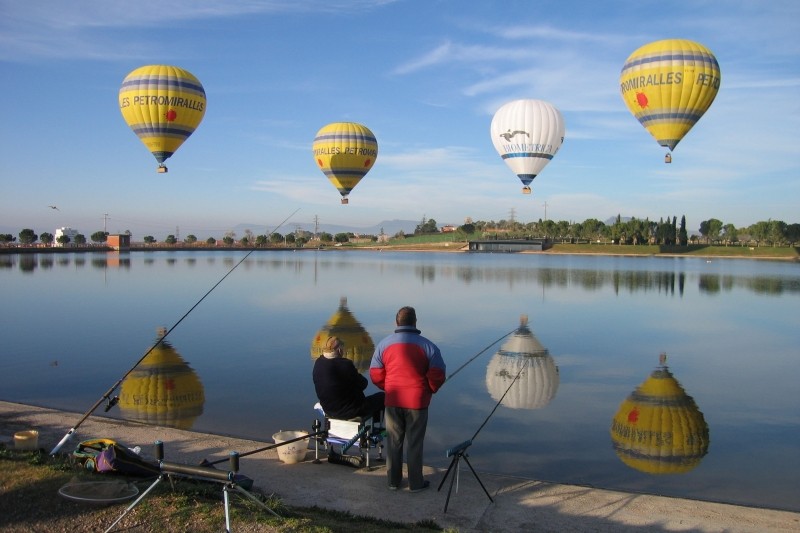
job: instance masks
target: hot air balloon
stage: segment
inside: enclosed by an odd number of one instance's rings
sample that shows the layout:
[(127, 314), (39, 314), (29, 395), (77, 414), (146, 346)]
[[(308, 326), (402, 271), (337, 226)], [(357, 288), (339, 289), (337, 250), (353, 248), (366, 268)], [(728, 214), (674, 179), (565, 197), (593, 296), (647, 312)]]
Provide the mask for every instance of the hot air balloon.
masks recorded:
[(315, 160), (320, 169), (342, 195), (341, 204), (349, 204), (348, 196), (352, 190), (369, 171), (374, 164), (378, 154), (378, 145), (374, 134), (364, 125), (348, 122), (337, 122), (326, 125), (318, 131), (313, 143), (312, 149)]
[[(520, 326), (492, 358), (487, 366), (486, 381), (487, 388), (493, 399), (501, 402), (506, 407), (514, 409), (537, 409), (546, 406), (555, 397), (559, 384), (559, 372), (552, 357), (532, 333), (527, 324), (527, 316), (522, 316), (520, 322)], [(510, 384), (519, 375), (518, 381), (509, 389)]]
[(337, 310), (315, 335), (310, 348), (311, 359), (315, 360), (322, 356), (323, 348), (327, 339), (332, 336), (338, 337), (344, 344), (345, 351), (344, 357), (352, 361), (360, 373), (364, 373), (369, 367), (374, 350), (374, 344), (369, 334), (347, 307), (347, 299), (342, 296)]
[(203, 119), (206, 109), (206, 95), (203, 87), (197, 78), (189, 72), (179, 67), (164, 65), (148, 65), (136, 69), (126, 76), (119, 91), (119, 104), (123, 117), (128, 125), (151, 152), (158, 162), (158, 172), (168, 172), (164, 163), (183, 143), (192, 134)]
[[(623, 66), (620, 77), (620, 87), (621, 95), (628, 109), (661, 145), (672, 151), (682, 139), (708, 109), (717, 95), (721, 81), (720, 67), (714, 55), (705, 46), (689, 40), (679, 39), (668, 39), (645, 44), (630, 55)], [(671, 153), (666, 153), (665, 162), (671, 162)]]
[[(119, 405), (121, 413), (125, 419), (162, 426), (190, 429), (196, 418), (203, 413), (204, 401), (204, 388), (196, 373), (170, 344), (162, 340), (124, 379), (120, 388)], [(161, 329), (158, 335), (163, 336), (165, 330)]]
[(562, 115), (554, 106), (542, 100), (523, 99), (506, 103), (497, 110), (490, 125), (491, 136), (494, 147), (509, 167), (519, 178), (523, 184), (522, 193), (531, 194), (530, 184), (556, 154), (563, 143), (565, 134), (565, 127)]
[(702, 413), (691, 396), (687, 394), (665, 365), (666, 356), (662, 353), (659, 367), (621, 404), (613, 420), (610, 431), (614, 449), (621, 461), (632, 468), (648, 474), (676, 474), (688, 472), (696, 467), (707, 453), (709, 444), (709, 430)]

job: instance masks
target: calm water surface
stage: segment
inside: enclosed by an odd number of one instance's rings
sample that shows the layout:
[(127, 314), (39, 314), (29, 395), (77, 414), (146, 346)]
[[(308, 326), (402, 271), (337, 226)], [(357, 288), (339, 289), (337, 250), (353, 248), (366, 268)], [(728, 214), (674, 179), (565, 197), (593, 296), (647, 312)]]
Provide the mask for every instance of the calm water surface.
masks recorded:
[[(315, 397), (310, 376), (314, 341), (324, 328), (349, 326), (365, 344), (355, 358), (392, 331), (395, 312), (403, 304), (417, 307), (420, 330), (441, 346), (450, 378), (433, 400), (425, 452), (427, 464), (447, 467), (446, 449), (474, 437), (468, 456), (477, 471), (517, 475), (550, 481), (695, 498), (800, 511), (800, 391), (797, 366), (800, 340), (800, 265), (786, 262), (699, 259), (333, 251), (259, 252), (252, 253), (167, 336), (171, 348), (150, 356), (121, 386), (121, 402), (106, 415), (269, 441), (279, 429), (311, 429)], [(246, 253), (238, 251), (0, 255), (1, 308), (0, 399), (84, 413), (143, 356), (155, 340), (157, 327), (173, 327)], [(640, 441), (651, 438), (663, 441), (647, 450)], [(667, 353), (666, 368), (659, 365), (660, 353)], [(528, 316), (527, 328), (519, 329), (521, 316)]]

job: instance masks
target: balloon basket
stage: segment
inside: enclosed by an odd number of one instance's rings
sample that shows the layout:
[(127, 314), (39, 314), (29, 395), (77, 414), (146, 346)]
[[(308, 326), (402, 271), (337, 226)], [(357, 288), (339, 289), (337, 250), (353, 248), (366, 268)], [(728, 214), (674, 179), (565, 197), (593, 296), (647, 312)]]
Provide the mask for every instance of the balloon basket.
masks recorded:
[(522, 193), (525, 194), (531, 194), (531, 188), (527, 186), (524, 186), (522, 189)]
[(341, 200), (341, 204), (349, 204), (349, 199), (347, 198), (342, 198)]
[(168, 172), (168, 168), (165, 166), (159, 166), (157, 169), (157, 173), (166, 173)]

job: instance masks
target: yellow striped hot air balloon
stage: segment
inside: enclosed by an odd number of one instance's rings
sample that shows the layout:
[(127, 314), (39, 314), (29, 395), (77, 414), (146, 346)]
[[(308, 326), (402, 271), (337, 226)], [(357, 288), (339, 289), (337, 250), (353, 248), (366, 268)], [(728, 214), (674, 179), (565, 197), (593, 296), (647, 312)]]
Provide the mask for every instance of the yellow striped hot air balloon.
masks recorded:
[[(621, 95), (628, 109), (661, 145), (672, 151), (712, 104), (720, 88), (721, 76), (719, 64), (709, 49), (699, 43), (683, 39), (667, 39), (646, 44), (631, 54), (623, 66), (619, 80)], [(671, 153), (664, 160), (671, 163)]]
[(691, 396), (687, 394), (665, 365), (665, 355), (662, 353), (662, 364), (622, 403), (613, 419), (610, 431), (615, 452), (622, 461), (630, 467), (648, 474), (680, 474), (694, 469), (708, 452), (709, 442), (709, 430), (702, 413)]
[(164, 163), (184, 142), (195, 130), (203, 119), (206, 109), (206, 96), (203, 86), (193, 74), (179, 67), (166, 65), (148, 65), (136, 69), (126, 76), (119, 91), (119, 106), (124, 119), (128, 125), (151, 152), (159, 163), (158, 172), (168, 172)]
[(315, 335), (310, 348), (312, 362), (321, 356), (326, 341), (329, 337), (336, 336), (344, 343), (345, 352), (344, 357), (352, 361), (360, 373), (364, 373), (369, 367), (374, 350), (374, 344), (369, 334), (347, 307), (347, 298), (341, 297), (338, 309)]
[(120, 411), (125, 419), (162, 426), (190, 429), (196, 418), (203, 413), (204, 401), (204, 388), (197, 374), (168, 342), (162, 341), (145, 357), (123, 381), (120, 391), (119, 400)]
[(349, 204), (348, 196), (352, 190), (369, 171), (373, 166), (378, 154), (378, 143), (372, 131), (364, 125), (350, 122), (337, 122), (326, 125), (317, 132), (312, 148), (314, 158), (319, 168), (342, 195), (341, 204)]
[[(499, 401), (506, 407), (514, 409), (539, 409), (549, 404), (555, 396), (559, 385), (559, 372), (552, 357), (533, 334), (527, 324), (527, 316), (522, 316), (520, 322), (520, 326), (492, 358), (487, 366), (486, 381), (487, 389), (494, 400)], [(518, 374), (518, 382), (510, 386)]]

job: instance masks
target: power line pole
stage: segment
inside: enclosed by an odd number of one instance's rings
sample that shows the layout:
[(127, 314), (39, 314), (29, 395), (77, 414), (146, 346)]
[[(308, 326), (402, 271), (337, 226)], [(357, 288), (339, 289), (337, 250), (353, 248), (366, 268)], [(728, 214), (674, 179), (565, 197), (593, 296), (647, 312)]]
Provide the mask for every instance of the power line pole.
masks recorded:
[(543, 205), (544, 209), (544, 219), (546, 222), (547, 218), (547, 204), (546, 200)]
[(106, 213), (104, 215), (104, 233), (108, 234), (107, 233), (107, 219), (109, 215), (110, 214)]

